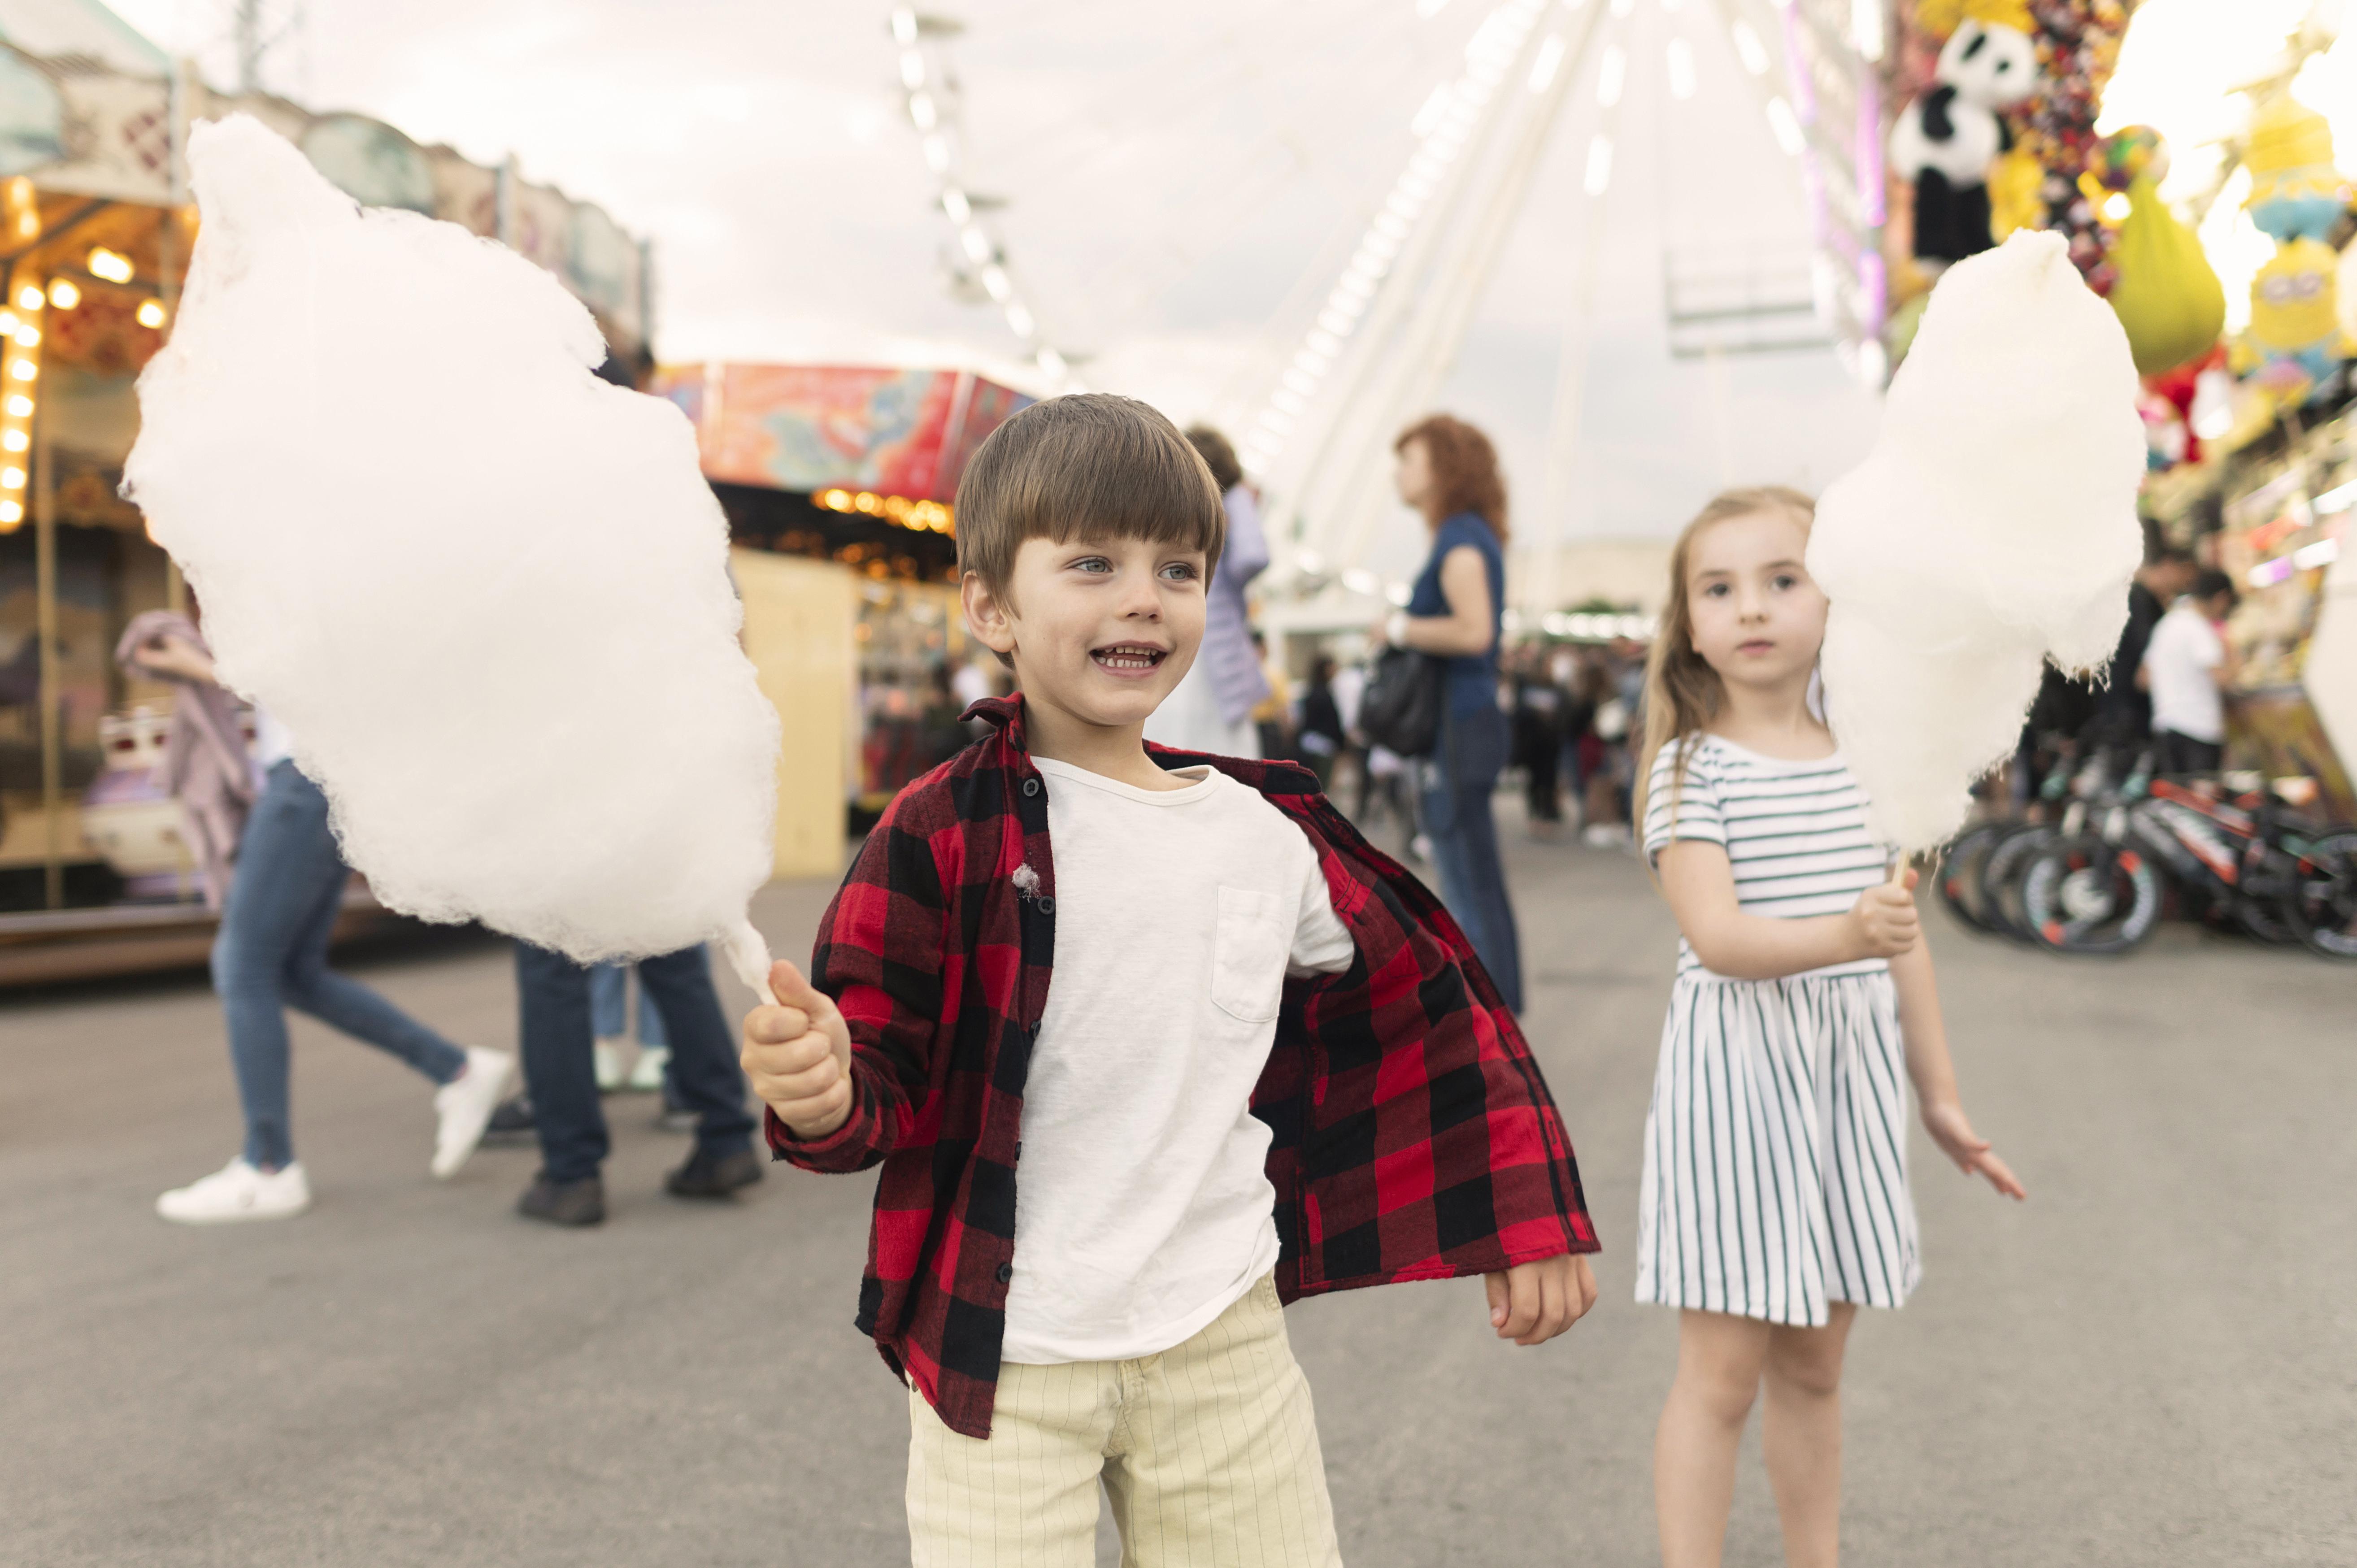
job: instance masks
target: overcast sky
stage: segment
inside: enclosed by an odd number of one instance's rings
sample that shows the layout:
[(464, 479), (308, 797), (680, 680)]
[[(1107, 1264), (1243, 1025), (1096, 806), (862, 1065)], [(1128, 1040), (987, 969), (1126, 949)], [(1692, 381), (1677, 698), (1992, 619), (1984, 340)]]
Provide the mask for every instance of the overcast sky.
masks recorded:
[[(514, 153), (528, 175), (596, 201), (659, 247), (658, 349), (664, 358), (1004, 364), (1019, 348), (995, 309), (952, 299), (941, 263), (952, 237), (899, 94), (888, 4), (861, 0), (310, 0), (303, 37), (271, 67), (272, 85), (319, 110), (356, 109), (490, 163)], [(956, 45), (972, 187), (1007, 200), (998, 218), (1012, 268), (1049, 336), (1084, 354), (1089, 384), (1152, 398), (1175, 417), (1248, 418), (1414, 146), (1408, 125), (1492, 0), (940, 0), (968, 26)], [(1825, 351), (1676, 362), (1668, 354), (1661, 281), (1666, 263), (1712, 252), (1798, 261), (1808, 244), (1796, 168), (1776, 147), (1712, 0), (1585, 0), (1609, 8), (1597, 37), (1628, 51), (1612, 182), (1599, 203), (1580, 189), (1588, 141), (1601, 124), (1591, 55), (1441, 401), (1498, 437), (1524, 538), (1665, 534), (1721, 484), (1784, 481), (1817, 489), (1863, 454), (1876, 409)], [(1583, 416), (1559, 505), (1544, 496), (1549, 426), (1581, 241), (1602, 222)], [(228, 0), (117, 0), (116, 10), (159, 42), (223, 69)], [(1674, 33), (1694, 48), (1700, 91), (1674, 102), (1663, 61)], [(1389, 574), (1414, 561), (1418, 531), (1399, 517), (1369, 562)], [(1727, 0), (1769, 33), (1765, 0)]]

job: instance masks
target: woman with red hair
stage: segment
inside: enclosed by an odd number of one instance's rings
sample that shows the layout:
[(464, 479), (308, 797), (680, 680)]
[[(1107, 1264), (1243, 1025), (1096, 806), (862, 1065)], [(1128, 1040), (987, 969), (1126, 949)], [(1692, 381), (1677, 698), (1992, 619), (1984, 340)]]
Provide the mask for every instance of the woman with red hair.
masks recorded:
[(1448, 414), (1431, 414), (1410, 426), (1394, 440), (1396, 489), (1403, 502), (1420, 512), (1434, 535), (1431, 551), (1405, 610), (1390, 617), (1381, 635), (1391, 642), (1434, 655), (1441, 664), (1444, 719), (1433, 756), (1419, 765), (1424, 830), (1430, 841), (1443, 901), (1464, 929), (1509, 1007), (1522, 1007), (1518, 936), (1499, 850), (1491, 799), (1509, 750), (1509, 725), (1497, 700), (1504, 587), (1505, 489), (1491, 441), (1477, 428)]

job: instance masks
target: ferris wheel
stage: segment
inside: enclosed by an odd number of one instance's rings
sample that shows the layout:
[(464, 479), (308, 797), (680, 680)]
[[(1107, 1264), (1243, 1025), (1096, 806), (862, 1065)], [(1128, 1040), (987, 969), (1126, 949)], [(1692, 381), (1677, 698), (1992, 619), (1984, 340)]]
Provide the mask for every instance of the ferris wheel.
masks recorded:
[[(1558, 517), (1587, 392), (1586, 349), (1617, 154), (1641, 128), (1622, 124), (1621, 102), (1634, 72), (1659, 71), (1673, 101), (1695, 97), (1699, 49), (1733, 56), (1750, 103), (1745, 124), (1797, 165), (1814, 252), (1769, 277), (1754, 257), (1716, 270), (1664, 257), (1664, 292), (1674, 355), (1839, 348), (1861, 379), (1879, 382), (1881, 172), (1877, 63), (1885, 50), (1885, 0), (1309, 0), (1180, 40), (1153, 24), (1150, 71), (1103, 68), (1096, 90), (993, 137), (976, 128), (1006, 111), (968, 102), (959, 64), (990, 39), (1134, 26), (1085, 0), (1032, 0), (971, 21), (900, 7), (891, 16), (902, 98), (939, 195), (946, 284), (956, 297), (996, 308), (1050, 391), (1084, 386), (1103, 346), (1154, 327), (1157, 308), (1248, 236), (1281, 234), (1308, 259), (1253, 324), (1252, 345), (1200, 388), (1200, 406), (1236, 437), (1246, 472), (1261, 489), (1275, 560), (1266, 588), (1299, 596), (1347, 579), (1363, 593), (1370, 542), (1388, 517), (1386, 447), (1395, 432), (1439, 394), (1574, 102), (1592, 102), (1591, 132), (1577, 148), (1584, 208), (1576, 251), (1561, 263), (1563, 309), (1543, 516)], [(1024, 232), (1027, 209), (1073, 200), (1103, 205), (1106, 222), (1087, 239)], [(1290, 202), (1329, 213), (1323, 231), (1306, 237), (1284, 210)], [(1154, 164), (1157, 147), (1189, 167)]]

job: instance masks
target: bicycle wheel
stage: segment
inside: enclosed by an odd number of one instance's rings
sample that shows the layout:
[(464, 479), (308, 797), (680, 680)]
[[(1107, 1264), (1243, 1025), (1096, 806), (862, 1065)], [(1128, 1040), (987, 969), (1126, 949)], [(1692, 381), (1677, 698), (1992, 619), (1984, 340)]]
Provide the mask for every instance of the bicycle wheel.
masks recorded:
[(1997, 930), (1984, 909), (1980, 872), (1986, 858), (2007, 828), (1991, 822), (1969, 830), (1958, 838), (1943, 854), (1936, 878), (1940, 897), (1950, 911), (1972, 929), (1995, 934)]
[(2133, 848), (2116, 847), (2092, 834), (2049, 841), (2031, 855), (2020, 881), (2020, 901), (2025, 920), (2045, 946), (2068, 953), (2110, 954), (2126, 951), (2148, 938), (2158, 923), (2161, 881), (2151, 865)]
[(2298, 861), (2298, 884), (2283, 908), (2287, 923), (2310, 950), (2329, 957), (2357, 959), (2357, 832), (2344, 831), (2330, 833), (2310, 843)]
[(1981, 865), (1979, 881), (1981, 908), (1991, 929), (2029, 944), (2038, 940), (2022, 911), (2020, 902), (2020, 880), (2037, 850), (2055, 836), (2056, 829), (2046, 824), (2025, 824), (2003, 832)]

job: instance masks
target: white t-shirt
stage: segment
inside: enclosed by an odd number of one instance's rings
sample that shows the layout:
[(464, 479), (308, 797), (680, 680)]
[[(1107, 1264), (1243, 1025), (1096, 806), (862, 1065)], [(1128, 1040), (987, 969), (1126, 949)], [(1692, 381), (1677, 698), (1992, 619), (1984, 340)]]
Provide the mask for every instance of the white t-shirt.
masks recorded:
[(2170, 731), (2204, 743), (2217, 744), (2223, 740), (2224, 720), (2222, 698), (2212, 673), (2223, 661), (2222, 641), (2200, 607), (2185, 600), (2168, 612), (2154, 628), (2145, 656), (2156, 732)]
[(1285, 977), (1348, 969), (1355, 943), (1334, 912), (1316, 854), (1303, 832), (1254, 789), (1211, 768), (1185, 770), (1186, 789), (1153, 792), (1045, 758), (1034, 759), (1047, 782), (1055, 880), (1054, 972), (1024, 1091), (1012, 1283), (1006, 1301), (1003, 1359), (1030, 1364), (1133, 1359), (1168, 1350), (1207, 1326), (1275, 1265), (1278, 1246), (1265, 1163), (1271, 1130), (1249, 1112), (1249, 1099), (1269, 1058)]

